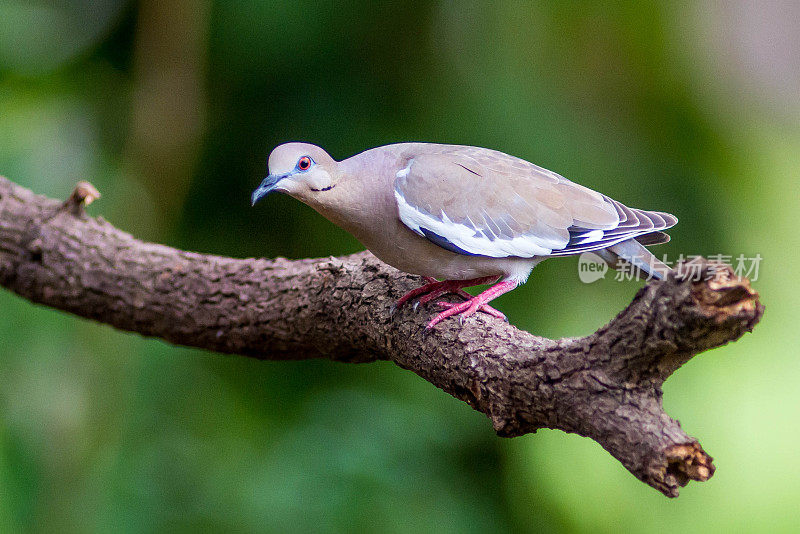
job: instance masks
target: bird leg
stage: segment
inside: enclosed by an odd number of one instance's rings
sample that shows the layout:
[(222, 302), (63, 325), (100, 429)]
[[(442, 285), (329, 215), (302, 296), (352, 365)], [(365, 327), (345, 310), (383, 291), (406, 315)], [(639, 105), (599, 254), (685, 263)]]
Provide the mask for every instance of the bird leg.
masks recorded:
[[(456, 294), (468, 300), (472, 299), (472, 295), (463, 290), (463, 288), (495, 282), (497, 276), (490, 276), (467, 280), (450, 280), (438, 281), (431, 277), (423, 277), (426, 282), (426, 284), (407, 293), (396, 302), (392, 309), (398, 309), (411, 300), (420, 297), (415, 306), (419, 304), (424, 304), (445, 294), (450, 293)], [(501, 318), (505, 320), (505, 315), (490, 306), (484, 306), (481, 310), (495, 317)]]
[(462, 322), (464, 317), (474, 314), (477, 311), (486, 311), (487, 303), (503, 294), (512, 290), (517, 287), (518, 283), (511, 280), (507, 280), (498, 283), (476, 296), (470, 298), (466, 301), (461, 303), (438, 302), (437, 305), (447, 308), (428, 323), (427, 328), (430, 329), (443, 320), (454, 315), (460, 315)]

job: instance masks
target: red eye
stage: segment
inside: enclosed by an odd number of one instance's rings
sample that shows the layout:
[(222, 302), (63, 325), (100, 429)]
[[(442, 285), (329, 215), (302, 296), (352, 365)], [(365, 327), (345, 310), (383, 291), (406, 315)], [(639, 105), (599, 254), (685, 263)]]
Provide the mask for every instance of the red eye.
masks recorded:
[(311, 165), (311, 160), (308, 156), (304, 156), (298, 160), (297, 166), (298, 168), (299, 169), (304, 171), (309, 169)]

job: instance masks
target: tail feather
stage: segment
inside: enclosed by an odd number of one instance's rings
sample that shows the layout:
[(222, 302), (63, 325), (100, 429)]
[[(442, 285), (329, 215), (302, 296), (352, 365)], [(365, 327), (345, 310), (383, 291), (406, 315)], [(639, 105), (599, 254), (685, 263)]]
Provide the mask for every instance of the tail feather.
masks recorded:
[(635, 239), (629, 239), (604, 249), (594, 252), (602, 258), (612, 267), (619, 270), (621, 267), (619, 260), (629, 263), (639, 271), (639, 275), (643, 278), (652, 277), (660, 280), (665, 278), (672, 269), (652, 254), (645, 246)]

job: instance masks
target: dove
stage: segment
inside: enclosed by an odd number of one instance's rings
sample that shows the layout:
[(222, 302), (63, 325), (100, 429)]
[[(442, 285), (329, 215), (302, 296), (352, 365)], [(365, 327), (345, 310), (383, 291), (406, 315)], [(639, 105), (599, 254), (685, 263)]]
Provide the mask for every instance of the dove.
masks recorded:
[[(373, 148), (338, 162), (323, 149), (310, 143), (290, 142), (276, 147), (268, 158), (268, 175), (251, 195), (252, 205), (272, 192), (283, 192), (304, 203), (351, 234), (382, 261), (402, 271), (422, 276), (426, 283), (403, 296), (395, 303), (395, 309), (413, 300), (422, 305), (450, 292), (464, 297), (464, 302), (437, 302), (442, 310), (426, 324), (429, 329), (450, 316), (466, 317), (480, 311), (505, 320), (506, 317), (488, 302), (526, 282), (533, 268), (547, 258), (574, 255), (592, 251), (615, 269), (627, 265), (642, 277), (663, 278), (671, 270), (644, 246), (668, 242), (669, 236), (663, 231), (677, 224), (677, 217), (667, 213), (635, 209), (525, 160), (495, 150), (469, 146), (426, 143), (399, 143)], [(490, 284), (489, 288), (473, 297), (463, 288)]]

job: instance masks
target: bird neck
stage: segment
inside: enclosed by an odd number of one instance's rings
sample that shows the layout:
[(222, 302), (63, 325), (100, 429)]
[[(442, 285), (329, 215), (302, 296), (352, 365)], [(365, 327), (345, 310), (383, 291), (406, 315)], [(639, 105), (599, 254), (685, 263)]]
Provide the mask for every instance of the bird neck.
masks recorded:
[(379, 169), (372, 167), (367, 172), (359, 165), (340, 165), (333, 188), (304, 201), (329, 220), (352, 234), (363, 243), (375, 234), (375, 229), (385, 225), (388, 219), (396, 215), (396, 206), (394, 202), (392, 183)]

